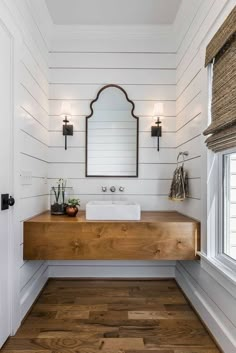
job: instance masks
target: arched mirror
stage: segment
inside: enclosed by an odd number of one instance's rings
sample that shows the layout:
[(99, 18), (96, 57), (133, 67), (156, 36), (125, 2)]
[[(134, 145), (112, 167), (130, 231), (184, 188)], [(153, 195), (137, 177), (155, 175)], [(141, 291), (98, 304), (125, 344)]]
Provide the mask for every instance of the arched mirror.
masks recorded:
[(134, 115), (134, 103), (129, 99), (125, 90), (121, 87), (117, 85), (112, 84), (104, 86), (100, 89), (96, 98), (90, 103), (91, 114), (86, 117), (86, 177), (138, 177), (138, 129), (139, 121), (138, 117)]

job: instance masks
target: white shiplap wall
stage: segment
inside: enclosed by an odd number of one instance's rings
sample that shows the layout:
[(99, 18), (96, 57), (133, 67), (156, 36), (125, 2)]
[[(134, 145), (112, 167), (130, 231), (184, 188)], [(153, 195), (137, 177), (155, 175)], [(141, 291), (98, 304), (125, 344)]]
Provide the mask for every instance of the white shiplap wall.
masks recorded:
[[(145, 32), (140, 33), (140, 29), (133, 33), (125, 29), (86, 30), (73, 33), (72, 27), (67, 34), (67, 29), (62, 27), (56, 35), (52, 43), (50, 55), (49, 111), (50, 116), (49, 139), (49, 186), (55, 183), (58, 178), (62, 177), (68, 179), (68, 185), (72, 186), (76, 195), (81, 199), (81, 208), (85, 209), (85, 204), (90, 200), (129, 200), (139, 202), (143, 210), (169, 210), (175, 207), (167, 198), (175, 162), (175, 132), (176, 128), (175, 115), (176, 79), (175, 64), (176, 56), (172, 39), (169, 28), (154, 31), (150, 29)], [(89, 104), (95, 98), (98, 91), (102, 86), (111, 83), (119, 84), (127, 91), (129, 98), (135, 102), (135, 114), (140, 117), (139, 178), (85, 178), (85, 116), (90, 113)], [(138, 262), (50, 262), (49, 274), (53, 276), (122, 276), (124, 267), (128, 276), (173, 276), (174, 262)], [(156, 139), (150, 136), (153, 108), (155, 101), (162, 101), (165, 106), (165, 118), (163, 118), (163, 135), (160, 152), (156, 152)], [(74, 136), (68, 138), (69, 149), (64, 151), (64, 139), (61, 132), (62, 122), (60, 115), (61, 104), (65, 100), (70, 100), (72, 107), (72, 122), (74, 126)], [(117, 192), (113, 195), (109, 190), (105, 195), (101, 190), (101, 185), (109, 187), (113, 185), (118, 189), (120, 185), (125, 187), (125, 193)]]
[[(176, 136), (177, 144), (177, 153), (181, 150), (189, 150), (189, 156), (186, 166), (189, 171), (191, 196), (187, 201), (178, 205), (177, 210), (200, 220), (202, 226), (201, 251), (206, 254), (210, 254), (209, 247), (209, 241), (210, 233), (207, 234), (207, 177), (207, 151), (202, 133), (208, 124), (208, 72), (204, 67), (205, 51), (208, 43), (236, 3), (235, 1), (225, 0), (202, 0), (196, 7), (191, 19), (191, 23), (179, 37), (177, 55), (177, 87), (176, 116), (177, 132)], [(213, 278), (211, 273), (214, 273), (211, 266), (205, 264), (203, 269), (199, 261), (193, 262), (178, 262), (176, 268), (176, 279), (186, 294), (225, 352), (231, 353), (236, 351), (236, 331), (235, 290), (227, 290), (233, 286), (231, 282), (219, 274)], [(176, 24), (183, 22), (186, 13), (180, 11)]]
[[(35, 299), (47, 278), (47, 263), (39, 261), (23, 261), (23, 221), (47, 209), (48, 201), (47, 173), (48, 169), (48, 55), (48, 49), (44, 38), (41, 34), (30, 11), (30, 4), (29, 0), (19, 1), (8, 0), (1, 2), (0, 17), (14, 38), (14, 137), (14, 195), (16, 202), (14, 207), (15, 223), (14, 242), (16, 262), (15, 270), (14, 295), (16, 299), (14, 312), (18, 314), (14, 317), (13, 330), (17, 327)], [(22, 186), (20, 176), (22, 171), (32, 172), (32, 185)]]
[[(145, 33), (139, 38), (138, 34), (116, 33), (111, 34), (109, 31), (92, 34), (88, 31), (83, 34), (77, 34), (77, 39), (62, 39), (53, 41), (50, 57), (50, 69), (49, 102), (50, 114), (49, 147), (49, 184), (53, 184), (59, 176), (66, 178), (82, 202), (83, 210), (87, 201), (95, 199), (111, 199), (111, 193), (104, 194), (100, 191), (102, 185), (119, 187), (121, 185), (125, 187), (125, 194), (118, 193), (112, 196), (115, 199), (127, 199), (140, 202), (143, 210), (168, 209), (173, 209), (173, 205), (168, 201), (167, 197), (175, 161), (175, 61), (176, 57), (169, 33), (156, 33), (157, 39), (153, 43), (153, 33)], [(89, 104), (95, 98), (98, 91), (102, 86), (111, 83), (120, 84), (126, 91), (135, 104), (135, 114), (140, 117), (139, 179), (121, 178), (99, 178), (93, 179), (85, 178), (85, 116), (90, 113)], [(163, 137), (161, 141), (161, 152), (156, 152), (156, 139), (150, 137), (153, 107), (156, 101), (165, 102), (165, 117), (163, 121)], [(60, 116), (61, 103), (65, 100), (69, 100), (72, 105), (72, 121), (75, 129), (74, 136), (68, 138), (69, 147), (67, 151), (64, 150), (64, 140), (61, 134), (62, 120)], [(158, 43), (158, 35), (160, 39), (160, 43)]]

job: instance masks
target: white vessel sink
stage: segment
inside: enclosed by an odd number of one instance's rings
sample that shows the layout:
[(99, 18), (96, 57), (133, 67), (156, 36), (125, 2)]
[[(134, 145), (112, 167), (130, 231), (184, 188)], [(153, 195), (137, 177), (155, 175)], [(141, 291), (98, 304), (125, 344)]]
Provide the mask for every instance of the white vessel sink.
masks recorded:
[(123, 201), (91, 201), (86, 204), (86, 219), (89, 220), (140, 220), (141, 214), (141, 209), (139, 204), (133, 202)]

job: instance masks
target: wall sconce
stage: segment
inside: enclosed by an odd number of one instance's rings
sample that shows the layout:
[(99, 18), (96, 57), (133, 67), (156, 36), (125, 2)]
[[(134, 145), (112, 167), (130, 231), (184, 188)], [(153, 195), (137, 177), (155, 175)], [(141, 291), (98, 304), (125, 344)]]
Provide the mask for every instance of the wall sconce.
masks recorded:
[(68, 124), (69, 122), (68, 117), (71, 116), (71, 104), (68, 102), (63, 102), (61, 108), (61, 116), (65, 117), (64, 118), (63, 123), (64, 123), (62, 132), (65, 137), (65, 150), (67, 150), (67, 136), (73, 136), (73, 126), (72, 124)]
[(159, 125), (163, 122), (160, 121), (160, 116), (164, 115), (163, 114), (163, 103), (156, 103), (154, 106), (153, 117), (157, 119), (155, 123), (156, 126), (151, 126), (151, 136), (153, 137), (157, 137), (157, 150), (158, 152), (160, 148), (159, 143), (159, 139), (162, 135), (162, 127)]

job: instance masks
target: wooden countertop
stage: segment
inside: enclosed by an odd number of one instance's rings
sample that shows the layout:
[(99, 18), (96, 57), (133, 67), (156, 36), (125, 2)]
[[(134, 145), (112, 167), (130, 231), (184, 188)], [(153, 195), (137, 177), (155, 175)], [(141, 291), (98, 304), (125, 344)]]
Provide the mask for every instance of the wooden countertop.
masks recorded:
[(24, 259), (27, 260), (192, 260), (196, 259), (196, 253), (199, 249), (200, 229), (200, 222), (174, 211), (170, 212), (142, 212), (140, 221), (87, 221), (85, 217), (85, 212), (80, 211), (77, 217), (59, 216), (52, 216), (48, 211), (24, 222)]
[(158, 222), (164, 223), (168, 222), (169, 223), (192, 223), (199, 224), (199, 221), (193, 219), (189, 217), (175, 211), (141, 211), (141, 220), (128, 221), (124, 220), (119, 221), (115, 221), (101, 220), (103, 221), (95, 220), (86, 220), (85, 211), (79, 211), (76, 217), (69, 217), (66, 215), (61, 215), (59, 216), (50, 214), (50, 210), (45, 212), (27, 220), (24, 223), (66, 223), (87, 223), (85, 222), (92, 223), (160, 223)]

